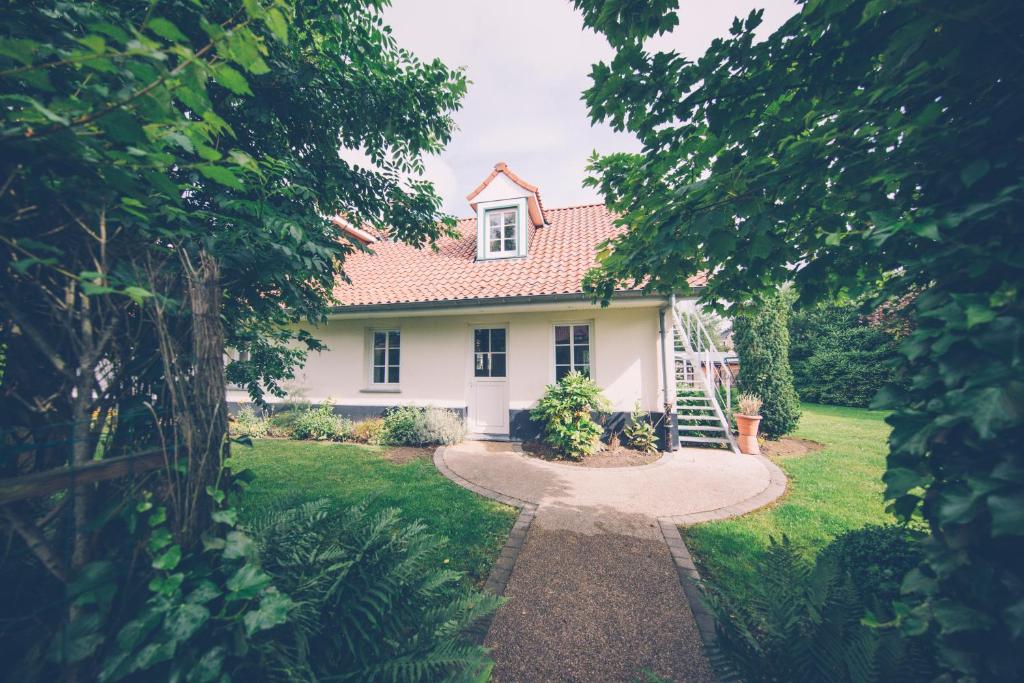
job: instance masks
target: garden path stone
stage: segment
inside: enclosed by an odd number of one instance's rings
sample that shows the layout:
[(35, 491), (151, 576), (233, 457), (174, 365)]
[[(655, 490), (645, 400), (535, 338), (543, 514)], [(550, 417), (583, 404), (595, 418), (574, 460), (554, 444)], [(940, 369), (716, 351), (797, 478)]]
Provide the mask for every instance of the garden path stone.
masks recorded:
[(785, 478), (774, 464), (763, 458), (699, 449), (681, 449), (650, 465), (601, 469), (573, 467), (522, 456), (515, 444), (468, 442), (439, 450), (434, 459), (441, 472), (458, 483), (487, 496), (522, 506), (536, 506), (536, 514), (516, 559), (504, 593), (509, 601), (494, 617), (485, 641), (496, 662), (493, 680), (502, 683), (621, 681), (643, 680), (645, 670), (677, 683), (715, 680), (704, 652), (700, 633), (680, 583), (672, 548), (667, 543), (661, 526), (729, 517), (766, 504), (785, 492)]

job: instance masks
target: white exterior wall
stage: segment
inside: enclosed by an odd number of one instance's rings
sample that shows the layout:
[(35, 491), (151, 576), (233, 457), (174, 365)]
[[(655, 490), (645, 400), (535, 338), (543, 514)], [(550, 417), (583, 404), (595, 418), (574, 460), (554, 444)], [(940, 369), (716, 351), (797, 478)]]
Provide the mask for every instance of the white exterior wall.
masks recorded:
[[(467, 406), (472, 370), (472, 329), (477, 326), (507, 326), (509, 409), (520, 410), (532, 407), (554, 379), (554, 324), (589, 321), (592, 325), (591, 352), (592, 375), (611, 402), (613, 411), (629, 412), (638, 398), (649, 412), (662, 410), (659, 322), (659, 301), (647, 300), (643, 304), (609, 308), (582, 306), (557, 310), (523, 310), (522, 305), (509, 312), (458, 313), (445, 315), (411, 312), (385, 317), (337, 318), (312, 331), (330, 350), (310, 355), (305, 367), (297, 371), (295, 380), (285, 384), (292, 399), (318, 403), (330, 398), (335, 405), (382, 406), (411, 404), (455, 408)], [(370, 388), (369, 332), (374, 329), (399, 329), (401, 333), (400, 387), (396, 390)], [(246, 401), (244, 392), (229, 392), (229, 400)]]

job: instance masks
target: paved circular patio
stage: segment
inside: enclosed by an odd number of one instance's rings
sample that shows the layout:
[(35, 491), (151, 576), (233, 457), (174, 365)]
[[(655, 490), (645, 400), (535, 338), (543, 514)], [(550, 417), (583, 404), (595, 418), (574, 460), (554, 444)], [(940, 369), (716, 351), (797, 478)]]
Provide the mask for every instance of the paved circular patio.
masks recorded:
[(649, 465), (617, 468), (588, 468), (545, 461), (523, 455), (516, 444), (493, 442), (467, 442), (438, 451), (434, 461), (446, 476), (485, 495), (515, 504), (521, 502), (534, 503), (541, 507), (585, 511), (599, 518), (656, 518), (680, 525), (740, 515), (770, 503), (785, 492), (785, 477), (779, 468), (766, 458), (708, 449), (680, 449)]

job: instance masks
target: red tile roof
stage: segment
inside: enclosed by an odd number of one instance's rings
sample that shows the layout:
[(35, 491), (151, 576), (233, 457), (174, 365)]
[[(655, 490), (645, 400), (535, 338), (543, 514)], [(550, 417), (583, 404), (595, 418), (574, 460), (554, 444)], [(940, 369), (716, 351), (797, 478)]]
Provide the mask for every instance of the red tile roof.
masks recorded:
[(529, 228), (528, 257), (477, 261), (476, 218), (461, 219), (456, 225), (460, 237), (439, 239), (436, 250), (429, 248), (418, 249), (400, 242), (382, 241), (368, 245), (371, 251), (351, 254), (345, 259), (344, 270), (352, 283), (339, 282), (333, 293), (341, 305), (350, 306), (452, 301), (580, 293), (583, 276), (595, 264), (596, 246), (602, 241), (618, 234), (622, 229), (613, 224), (614, 216), (604, 205), (594, 204), (544, 211), (550, 225)]

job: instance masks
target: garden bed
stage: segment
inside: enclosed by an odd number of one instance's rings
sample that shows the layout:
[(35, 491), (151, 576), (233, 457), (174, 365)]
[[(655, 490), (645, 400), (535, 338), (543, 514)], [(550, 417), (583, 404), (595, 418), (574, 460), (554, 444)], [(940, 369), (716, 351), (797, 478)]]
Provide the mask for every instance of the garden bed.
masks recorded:
[(522, 446), (523, 454), (530, 457), (581, 467), (602, 468), (638, 466), (647, 465), (657, 461), (663, 456), (660, 452), (650, 453), (625, 447), (620, 445), (606, 445), (599, 451), (578, 461), (564, 458), (557, 453), (550, 447), (541, 442), (524, 442)]
[(770, 457), (781, 457), (800, 456), (819, 451), (823, 449), (825, 445), (817, 441), (799, 437), (783, 437), (775, 441), (765, 439), (760, 441), (760, 447), (763, 455)]

